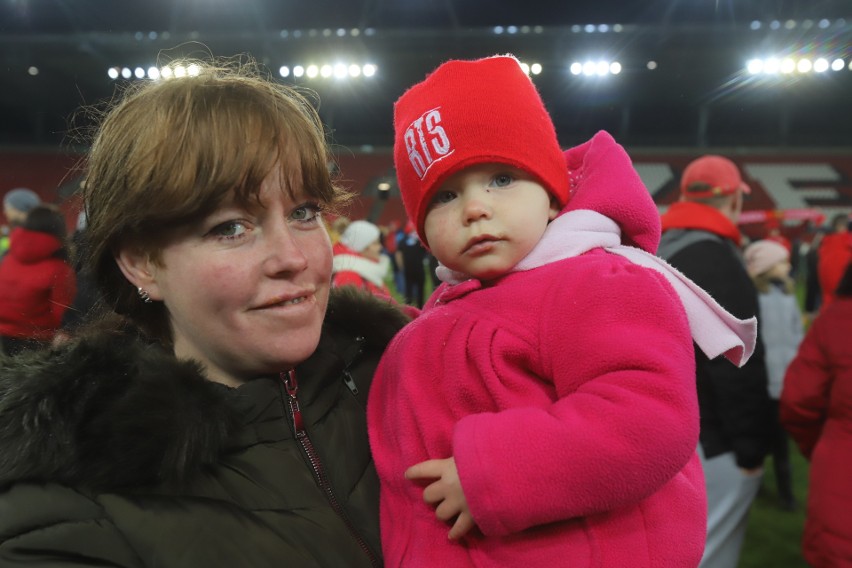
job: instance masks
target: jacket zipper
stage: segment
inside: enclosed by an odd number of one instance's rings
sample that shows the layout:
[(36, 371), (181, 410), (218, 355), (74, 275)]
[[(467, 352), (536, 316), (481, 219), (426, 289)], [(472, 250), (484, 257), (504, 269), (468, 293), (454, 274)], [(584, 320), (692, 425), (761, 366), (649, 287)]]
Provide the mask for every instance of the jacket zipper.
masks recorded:
[(291, 369), (289, 372), (280, 374), (288, 395), (289, 412), (294, 433), (308, 459), (318, 486), (323, 490), (333, 509), (343, 521), (345, 525), (362, 550), (367, 556), (372, 566), (378, 568), (380, 564), (375, 554), (363, 538), (357, 531), (334, 493), (318, 455), (304, 427), (303, 418), (297, 397), (298, 387), (295, 371)]

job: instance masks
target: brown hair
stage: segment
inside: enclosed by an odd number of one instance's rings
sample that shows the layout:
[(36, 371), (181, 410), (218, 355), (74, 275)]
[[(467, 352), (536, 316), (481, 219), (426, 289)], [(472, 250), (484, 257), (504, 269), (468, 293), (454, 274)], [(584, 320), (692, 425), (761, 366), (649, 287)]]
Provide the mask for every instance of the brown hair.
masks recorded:
[(261, 183), (278, 163), (290, 194), (301, 189), (327, 208), (336, 209), (350, 197), (333, 182), (329, 169), (331, 157), (318, 114), (304, 93), (263, 76), (255, 62), (235, 59), (211, 61), (179, 60), (171, 64), (199, 70), (191, 76), (136, 82), (103, 114), (86, 161), (86, 177), (83, 192), (90, 252), (86, 263), (99, 287), (107, 307), (129, 318), (151, 337), (170, 345), (172, 336), (164, 303), (143, 304), (116, 264), (114, 256), (121, 247), (132, 246), (158, 260), (159, 251), (175, 231), (215, 211), (224, 200), (232, 197), (240, 204), (257, 201)]

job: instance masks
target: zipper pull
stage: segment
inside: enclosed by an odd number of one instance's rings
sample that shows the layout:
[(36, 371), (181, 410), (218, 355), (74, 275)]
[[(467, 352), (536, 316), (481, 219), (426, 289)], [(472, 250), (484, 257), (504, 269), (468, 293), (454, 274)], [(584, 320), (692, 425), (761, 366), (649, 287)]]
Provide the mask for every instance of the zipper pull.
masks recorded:
[(280, 375), (288, 394), (288, 401), (292, 417), (294, 432), (297, 437), (303, 437), (305, 434), (302, 415), (297, 397), (298, 385), (294, 369)]
[(359, 390), (350, 373), (348, 369), (344, 369), (343, 374), (343, 380), (345, 384), (349, 389), (353, 395), (359, 395)]

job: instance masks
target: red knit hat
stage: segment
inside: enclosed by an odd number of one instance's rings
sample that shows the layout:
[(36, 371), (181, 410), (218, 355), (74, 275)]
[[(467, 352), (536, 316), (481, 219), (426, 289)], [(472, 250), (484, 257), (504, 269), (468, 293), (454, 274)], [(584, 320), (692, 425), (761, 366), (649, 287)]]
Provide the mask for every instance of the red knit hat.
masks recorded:
[(750, 193), (750, 187), (743, 182), (739, 169), (731, 160), (719, 155), (706, 155), (692, 161), (685, 169), (681, 179), (681, 192), (685, 198), (705, 198), (731, 194), (738, 190), (744, 193)]
[(395, 146), (394, 158), (400, 189), (407, 214), (414, 222), (425, 245), (424, 222), (427, 208), (435, 192), (449, 176), (468, 166), (484, 163), (500, 163), (521, 169), (536, 177), (549, 193), (555, 197), (561, 208), (569, 199), (569, 183), (566, 164), (559, 146), (554, 126), (539, 94), (517, 59), (511, 56), (496, 56), (473, 61), (450, 61), (441, 65), (422, 82), (412, 87), (399, 98), (394, 107)]

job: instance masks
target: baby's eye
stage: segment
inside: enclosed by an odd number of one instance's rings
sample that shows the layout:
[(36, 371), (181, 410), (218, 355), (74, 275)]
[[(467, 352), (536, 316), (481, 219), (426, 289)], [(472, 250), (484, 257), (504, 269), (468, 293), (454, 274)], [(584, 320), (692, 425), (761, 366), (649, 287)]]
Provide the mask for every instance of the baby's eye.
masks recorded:
[(245, 234), (248, 230), (245, 224), (241, 221), (228, 221), (215, 226), (210, 232), (211, 235), (218, 237), (229, 239), (234, 239), (239, 238)]
[(495, 175), (492, 181), (493, 186), (498, 187), (505, 187), (511, 184), (514, 180), (513, 176), (507, 173), (502, 173)]
[(436, 204), (448, 203), (456, 198), (455, 192), (449, 191), (439, 191), (434, 195), (432, 202)]
[(296, 221), (307, 223), (317, 220), (321, 213), (321, 207), (315, 203), (307, 203), (296, 208), (291, 214), (291, 218)]

